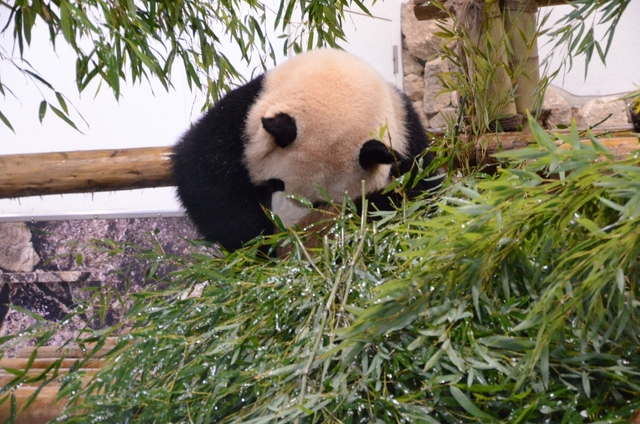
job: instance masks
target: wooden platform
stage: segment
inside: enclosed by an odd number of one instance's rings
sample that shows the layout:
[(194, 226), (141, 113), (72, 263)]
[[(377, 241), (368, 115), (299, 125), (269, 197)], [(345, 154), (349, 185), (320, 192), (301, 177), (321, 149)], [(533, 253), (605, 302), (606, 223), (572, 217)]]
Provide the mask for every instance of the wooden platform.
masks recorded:
[[(35, 399), (26, 410), (20, 411), (29, 401), (32, 396), (39, 390), (42, 380), (35, 382), (22, 384), (8, 392), (15, 397), (18, 414), (15, 423), (20, 424), (36, 424), (45, 423), (59, 416), (66, 403), (66, 399), (58, 399), (58, 393), (61, 386), (60, 382), (54, 381), (41, 388)], [(62, 348), (55, 346), (40, 347), (37, 351), (36, 355), (27, 372), (28, 377), (40, 377), (54, 362), (62, 359), (56, 375), (63, 375), (80, 360), (85, 358), (85, 352), (91, 352), (96, 346), (92, 343), (86, 343), (84, 352), (79, 346), (67, 346)], [(18, 370), (24, 370), (27, 366), (35, 348), (22, 348), (14, 358), (5, 358), (0, 361), (0, 387), (4, 387), (17, 377), (13, 374), (6, 371), (7, 368)], [(96, 352), (91, 359), (86, 362), (80, 370), (86, 373), (86, 380), (90, 379), (104, 364), (104, 355), (115, 346), (117, 340), (109, 338), (105, 345)], [(11, 402), (8, 398), (0, 407), (0, 421), (4, 422), (11, 415)], [(55, 376), (50, 370), (46, 374), (48, 379)]]

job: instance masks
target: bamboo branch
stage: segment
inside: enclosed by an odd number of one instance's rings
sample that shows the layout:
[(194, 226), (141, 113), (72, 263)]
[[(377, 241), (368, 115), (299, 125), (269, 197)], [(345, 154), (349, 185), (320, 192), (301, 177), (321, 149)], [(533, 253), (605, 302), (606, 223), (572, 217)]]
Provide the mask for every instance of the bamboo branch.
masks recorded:
[(25, 154), (0, 156), (0, 198), (6, 198), (52, 194), (91, 192), (167, 186), (172, 185), (171, 176), (170, 147), (64, 152), (36, 154)]

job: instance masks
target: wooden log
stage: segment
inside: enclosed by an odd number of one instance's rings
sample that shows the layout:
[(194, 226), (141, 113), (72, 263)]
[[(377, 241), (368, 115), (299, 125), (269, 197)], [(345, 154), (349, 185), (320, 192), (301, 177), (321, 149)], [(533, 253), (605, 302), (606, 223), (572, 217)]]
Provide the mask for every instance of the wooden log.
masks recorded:
[[(533, 143), (533, 136), (529, 133), (520, 133), (510, 133), (488, 134), (482, 135), (476, 144), (476, 163), (481, 165), (497, 164), (497, 160), (492, 155), (498, 152), (524, 148)], [(638, 136), (630, 136), (626, 137), (602, 138), (597, 140), (611, 151), (616, 161), (623, 160), (633, 152), (640, 149), (640, 142)], [(558, 147), (564, 149), (569, 149), (572, 147), (567, 144), (559, 144)], [(589, 145), (591, 140), (585, 139), (580, 141)]]
[[(414, 14), (418, 20), (446, 19), (450, 16), (437, 6), (433, 5), (430, 0), (413, 0), (414, 8)], [(561, 5), (566, 4), (569, 2), (564, 0), (536, 0), (536, 2), (539, 7)]]
[(38, 195), (104, 191), (167, 186), (172, 184), (170, 159), (171, 147), (155, 147), (128, 149), (64, 152), (36, 154), (25, 154), (0, 156), (0, 198), (7, 198)]
[[(64, 352), (66, 357), (67, 358), (82, 358), (86, 356), (85, 352), (76, 345), (71, 345), (69, 346), (44, 346), (37, 348), (37, 358), (60, 358)], [(103, 356), (116, 345), (116, 337), (109, 337), (101, 348), (93, 356), (99, 358)], [(18, 358), (29, 358), (35, 349), (34, 347), (24, 347), (19, 350), (16, 356)], [(94, 343), (85, 343), (85, 348), (87, 353), (91, 352), (94, 348), (96, 344)]]
[[(629, 156), (633, 152), (640, 149), (639, 138), (637, 137), (616, 137), (618, 138), (604, 139), (599, 139), (598, 141), (608, 148), (613, 155), (616, 161), (622, 160)], [(565, 143), (558, 146), (563, 149), (570, 149), (573, 147), (569, 144)], [(591, 144), (591, 140), (581, 140), (582, 143)]]
[[(32, 404), (25, 410), (18, 413), (16, 423), (34, 424), (45, 423), (59, 416), (67, 400), (63, 399), (56, 401), (61, 384), (55, 381), (50, 383), (41, 390)], [(62, 376), (80, 359), (85, 357), (85, 352), (75, 345), (61, 347), (55, 346), (38, 347), (36, 357), (27, 372), (28, 377), (37, 377), (49, 366), (55, 361), (66, 355), (58, 367), (57, 373)], [(99, 359), (116, 345), (116, 338), (108, 338), (103, 346), (95, 353), (94, 357), (88, 360), (79, 371), (84, 371), (83, 384), (89, 381), (101, 368), (104, 364), (104, 359)], [(11, 368), (24, 370), (35, 348), (29, 347), (20, 350), (16, 358), (4, 358), (0, 360), (0, 368)], [(31, 384), (22, 384), (10, 391), (15, 397), (18, 410), (28, 402), (30, 396), (36, 392), (42, 382), (36, 382)], [(7, 399), (0, 407), (0, 421), (4, 422), (10, 415), (10, 399)], [(0, 388), (15, 379), (15, 375), (0, 369)], [(86, 352), (90, 352), (95, 348), (95, 343), (85, 343)], [(52, 372), (48, 372), (48, 379), (53, 376)]]
[[(66, 404), (66, 400), (57, 401), (57, 397), (60, 386), (56, 385), (50, 385), (45, 387), (38, 393), (37, 397), (31, 405), (25, 410), (18, 413), (15, 422), (17, 424), (43, 424), (59, 416)], [(37, 387), (33, 386), (22, 386), (12, 392), (15, 397), (16, 405), (18, 410), (28, 402), (30, 396), (36, 392)], [(0, 420), (3, 422), (9, 418), (11, 411), (11, 404), (9, 398), (0, 407)]]
[[(0, 371), (0, 387), (3, 387), (13, 381), (16, 377), (15, 375), (4, 371)], [(83, 383), (88, 382), (101, 368), (83, 368), (76, 370), (85, 373), (83, 379)], [(42, 383), (41, 379), (36, 382), (30, 383), (23, 383), (17, 388), (14, 390), (18, 390), (22, 387), (38, 387)], [(31, 370), (26, 373), (29, 378), (35, 378), (40, 376), (43, 370)], [(57, 372), (57, 374), (60, 378), (64, 375), (69, 372), (69, 368), (60, 368)], [(47, 373), (46, 379), (50, 379), (54, 375), (51, 373)], [(59, 384), (53, 382), (48, 385), (52, 386), (57, 384), (59, 387)]]
[[(0, 368), (25, 369), (29, 359), (25, 358), (4, 358), (0, 360)], [(36, 357), (30, 367), (30, 369), (45, 369), (59, 359), (53, 358), (42, 358)], [(83, 366), (89, 368), (98, 368), (102, 366), (105, 360), (92, 358), (92, 359), (87, 360)], [(59, 366), (63, 368), (71, 368), (80, 358), (72, 358), (66, 359), (66, 358), (61, 361)]]
[[(167, 147), (152, 148), (35, 154), (12, 155), (0, 156), (0, 198), (6, 198), (35, 195), (89, 192), (104, 190), (124, 190), (143, 187), (158, 187), (172, 185), (170, 161), (171, 148)], [(508, 146), (525, 145), (512, 142), (520, 138), (530, 140), (530, 134), (523, 133), (486, 134), (478, 143), (479, 147), (491, 143), (491, 141), (483, 142), (484, 138), (499, 138), (503, 150)], [(610, 133), (631, 135), (632, 126), (600, 128), (592, 130), (595, 135)], [(635, 144), (625, 140), (614, 152), (616, 158), (622, 158)], [(43, 357), (59, 357), (58, 347), (40, 347), (38, 356)], [(445, 133), (439, 129), (432, 129), (428, 131), (436, 136), (441, 136)], [(77, 357), (82, 354), (78, 347), (76, 353), (67, 353), (68, 357)], [(31, 350), (27, 349), (20, 356), (30, 357)], [(568, 131), (556, 131), (561, 134)], [(105, 345), (106, 350), (111, 348)], [(603, 143), (607, 145), (606, 138)]]

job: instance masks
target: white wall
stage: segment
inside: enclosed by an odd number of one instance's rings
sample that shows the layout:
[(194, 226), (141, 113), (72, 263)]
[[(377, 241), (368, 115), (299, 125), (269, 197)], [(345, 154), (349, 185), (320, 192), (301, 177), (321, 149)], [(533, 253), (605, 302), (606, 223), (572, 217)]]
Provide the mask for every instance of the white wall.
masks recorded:
[[(610, 51), (606, 59), (606, 65), (602, 64), (595, 51), (589, 66), (587, 78), (585, 80), (585, 62), (583, 57), (575, 58), (571, 72), (562, 74), (554, 80), (553, 84), (561, 87), (572, 94), (583, 96), (598, 96), (621, 93), (636, 90), (640, 87), (640, 55), (637, 50), (640, 42), (640, 0), (631, 0), (618, 25)], [(554, 51), (553, 46), (556, 42), (546, 35), (539, 39), (539, 55), (541, 59), (553, 53), (552, 68), (556, 70), (566, 56), (566, 51)], [(573, 9), (570, 5), (540, 8), (540, 14), (550, 13), (549, 24), (553, 24)], [(609, 24), (595, 26), (595, 39), (602, 39)], [(602, 47), (606, 46), (606, 40), (601, 40)]]

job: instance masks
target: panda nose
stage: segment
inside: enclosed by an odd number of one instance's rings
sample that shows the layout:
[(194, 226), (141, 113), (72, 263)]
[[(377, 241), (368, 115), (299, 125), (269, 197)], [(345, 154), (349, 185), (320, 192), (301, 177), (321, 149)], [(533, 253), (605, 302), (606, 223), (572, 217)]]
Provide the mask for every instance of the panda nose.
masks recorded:
[(271, 179), (267, 180), (266, 185), (269, 192), (273, 193), (286, 190), (285, 189), (285, 185), (283, 181), (279, 179)]

